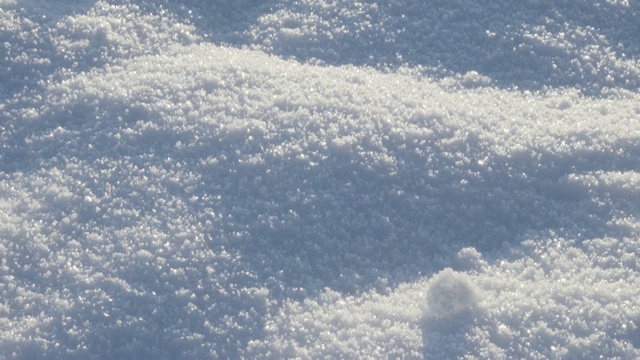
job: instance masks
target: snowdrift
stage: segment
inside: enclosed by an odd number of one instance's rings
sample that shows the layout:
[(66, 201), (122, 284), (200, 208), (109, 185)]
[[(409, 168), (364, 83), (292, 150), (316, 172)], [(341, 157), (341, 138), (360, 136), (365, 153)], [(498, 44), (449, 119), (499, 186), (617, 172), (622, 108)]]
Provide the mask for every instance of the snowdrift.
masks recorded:
[(204, 2), (76, 1), (53, 5), (46, 1), (0, 1), (0, 246), (0, 359), (214, 358), (640, 358), (640, 244), (640, 120), (637, 5), (628, 1), (496, 2), (484, 6), (470, 1), (427, 2), (223, 1)]

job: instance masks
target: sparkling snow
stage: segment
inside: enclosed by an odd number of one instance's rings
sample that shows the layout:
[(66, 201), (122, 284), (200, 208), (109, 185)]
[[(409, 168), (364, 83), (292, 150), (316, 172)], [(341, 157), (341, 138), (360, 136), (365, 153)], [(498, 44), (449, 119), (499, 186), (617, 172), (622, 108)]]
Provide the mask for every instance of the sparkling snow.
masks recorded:
[(122, 0), (65, 2), (0, 0), (0, 359), (426, 358), (533, 359), (640, 358), (640, 31), (640, 5), (631, 1), (467, 1), (183, 0), (179, 2)]

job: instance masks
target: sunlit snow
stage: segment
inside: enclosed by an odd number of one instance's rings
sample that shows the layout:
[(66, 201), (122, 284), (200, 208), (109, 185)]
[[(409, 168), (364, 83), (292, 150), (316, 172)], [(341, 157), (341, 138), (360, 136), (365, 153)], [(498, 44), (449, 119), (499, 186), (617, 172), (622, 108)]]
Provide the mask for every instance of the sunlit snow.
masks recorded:
[(269, 358), (545, 359), (640, 358), (640, 349), (640, 29), (640, 3), (614, 0), (560, 1), (381, 1), (268, 0), (96, 1), (0, 0), (0, 359), (166, 359)]

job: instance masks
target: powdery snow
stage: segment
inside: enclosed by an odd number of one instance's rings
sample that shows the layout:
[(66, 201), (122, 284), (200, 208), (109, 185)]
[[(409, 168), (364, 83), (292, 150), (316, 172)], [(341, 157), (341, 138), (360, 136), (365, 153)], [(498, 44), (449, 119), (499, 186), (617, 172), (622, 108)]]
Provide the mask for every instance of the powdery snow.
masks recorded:
[(340, 2), (336, 1), (78, 1), (0, 1), (0, 359), (221, 358), (640, 358), (640, 244), (640, 126), (638, 5), (627, 1), (480, 3), (467, 1)]

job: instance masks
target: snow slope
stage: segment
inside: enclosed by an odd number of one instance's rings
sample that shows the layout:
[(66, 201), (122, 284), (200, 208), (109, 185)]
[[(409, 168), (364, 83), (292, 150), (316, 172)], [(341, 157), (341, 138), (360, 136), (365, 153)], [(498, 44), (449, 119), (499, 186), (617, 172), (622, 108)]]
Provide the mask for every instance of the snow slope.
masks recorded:
[(375, 358), (640, 358), (640, 124), (639, 5), (631, 1), (493, 1), (486, 5), (471, 1), (184, 1), (180, 2), (0, 0), (0, 359)]

